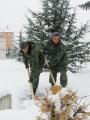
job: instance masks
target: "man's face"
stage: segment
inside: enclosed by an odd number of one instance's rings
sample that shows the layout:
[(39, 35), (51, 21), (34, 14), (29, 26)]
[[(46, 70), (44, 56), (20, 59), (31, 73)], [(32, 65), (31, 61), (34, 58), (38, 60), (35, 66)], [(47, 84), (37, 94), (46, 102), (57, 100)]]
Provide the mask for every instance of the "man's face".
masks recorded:
[(24, 48), (21, 50), (26, 54), (28, 51), (28, 46)]
[(60, 36), (54, 36), (52, 39), (53, 43), (56, 44), (60, 41)]

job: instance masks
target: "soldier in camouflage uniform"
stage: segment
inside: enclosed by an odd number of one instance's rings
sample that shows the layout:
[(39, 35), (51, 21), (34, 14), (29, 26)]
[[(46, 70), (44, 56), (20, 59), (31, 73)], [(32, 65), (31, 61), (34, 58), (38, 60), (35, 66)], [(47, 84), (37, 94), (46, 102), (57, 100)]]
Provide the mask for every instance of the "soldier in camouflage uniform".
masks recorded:
[[(63, 88), (64, 87), (67, 85), (67, 73), (66, 75), (67, 69), (67, 58), (66, 47), (62, 42), (60, 36), (61, 35), (57, 32), (54, 32), (51, 36), (51, 40), (47, 41), (45, 45), (44, 50), (46, 57), (49, 62), (48, 63), (49, 66), (46, 67), (49, 67), (49, 70), (50, 68), (53, 75), (55, 82), (56, 82), (57, 77), (57, 73), (59, 72), (61, 73), (60, 78), (60, 82)], [(54, 84), (51, 75), (49, 80), (52, 85)]]
[(30, 65), (31, 74), (30, 75), (30, 81), (28, 82), (32, 82), (33, 90), (35, 96), (36, 90), (38, 88), (39, 80), (39, 76), (42, 71), (44, 62), (44, 59), (42, 51), (39, 49), (39, 46), (38, 48), (34, 42), (22, 42), (20, 45), (21, 52), (23, 57), (23, 61), (25, 65), (26, 68), (28, 69)]

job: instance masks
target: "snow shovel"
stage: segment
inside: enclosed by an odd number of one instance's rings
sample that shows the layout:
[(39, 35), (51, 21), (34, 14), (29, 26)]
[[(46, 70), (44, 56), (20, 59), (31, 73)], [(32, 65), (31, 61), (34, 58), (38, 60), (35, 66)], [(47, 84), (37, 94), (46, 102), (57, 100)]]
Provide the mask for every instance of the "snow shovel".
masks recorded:
[[(49, 70), (50, 74), (52, 78), (52, 80), (54, 85), (52, 86), (50, 90), (51, 90), (52, 94), (55, 95), (62, 89), (62, 87), (58, 85), (56, 85), (56, 83), (54, 79), (53, 75), (50, 69)], [(49, 65), (47, 60), (45, 56), (45, 62), (49, 69)]]
[[(29, 82), (30, 84), (31, 97), (33, 100), (38, 100), (40, 98), (38, 96), (34, 95), (32, 83), (33, 82)], [(29, 81), (30, 81), (30, 76), (31, 72), (29, 68), (27, 69), (28, 73)]]
[[(32, 98), (36, 97), (35, 96), (33, 90), (32, 82), (29, 82), (30, 84), (30, 89)], [(28, 73), (29, 81), (30, 81), (30, 76), (31, 72), (29, 68), (27, 69)]]

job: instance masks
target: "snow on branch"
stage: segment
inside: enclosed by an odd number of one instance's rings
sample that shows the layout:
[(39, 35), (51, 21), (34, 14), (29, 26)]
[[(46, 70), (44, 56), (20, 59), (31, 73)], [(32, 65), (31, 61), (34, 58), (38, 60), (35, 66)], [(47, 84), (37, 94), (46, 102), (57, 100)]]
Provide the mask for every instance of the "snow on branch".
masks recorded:
[[(82, 103), (81, 101), (83, 98), (83, 97), (79, 97), (77, 96), (77, 92), (74, 91), (69, 89), (63, 88), (62, 88), (59, 90), (60, 91), (55, 94), (52, 93), (52, 89), (51, 92), (50, 96), (48, 93), (46, 97), (41, 98), (39, 97), (36, 101), (37, 104), (40, 108), (41, 114), (39, 117), (38, 115), (36, 120), (88, 120), (88, 119), (90, 115), (90, 111), (89, 113), (86, 109), (88, 108), (89, 104), (87, 106), (86, 103)], [(87, 96), (83, 96), (85, 97)]]

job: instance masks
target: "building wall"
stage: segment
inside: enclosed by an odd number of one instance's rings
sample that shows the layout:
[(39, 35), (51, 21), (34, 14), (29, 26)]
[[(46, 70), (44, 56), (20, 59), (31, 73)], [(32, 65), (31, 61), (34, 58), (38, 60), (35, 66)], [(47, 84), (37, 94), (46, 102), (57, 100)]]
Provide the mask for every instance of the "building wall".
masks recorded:
[(12, 32), (0, 32), (0, 58), (2, 58), (6, 57), (6, 53), (7, 51), (12, 49), (12, 43), (14, 39), (14, 33)]

